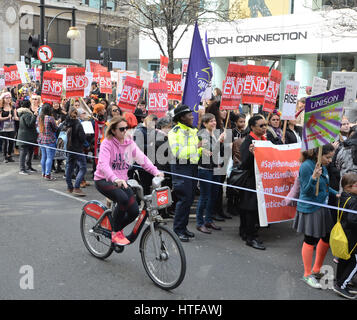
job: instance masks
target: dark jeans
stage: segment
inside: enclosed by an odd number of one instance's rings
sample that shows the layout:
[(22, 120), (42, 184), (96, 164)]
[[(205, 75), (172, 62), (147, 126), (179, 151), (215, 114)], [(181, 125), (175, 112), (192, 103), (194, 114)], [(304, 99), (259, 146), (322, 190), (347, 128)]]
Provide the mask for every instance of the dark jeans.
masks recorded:
[(111, 182), (109, 182), (104, 179), (95, 181), (95, 185), (97, 190), (106, 197), (112, 200), (117, 204), (113, 212), (113, 231), (116, 232), (120, 231), (126, 227), (129, 224), (134, 221), (139, 214), (139, 208), (135, 198), (134, 193), (130, 187), (126, 188), (128, 189), (118, 187)]
[(357, 255), (355, 250), (354, 253), (351, 254), (351, 258), (347, 260), (339, 259), (339, 263), (337, 264), (336, 277), (336, 284), (340, 287), (345, 288), (348, 282), (356, 275), (357, 271)]
[(81, 155), (72, 154), (68, 154), (66, 162), (66, 180), (68, 189), (73, 189), (72, 179), (72, 175), (74, 171), (76, 164), (78, 164), (79, 170), (76, 176), (76, 178), (74, 188), (78, 189), (79, 187), (80, 189), (80, 184), (84, 178), (85, 175), (87, 170), (87, 164), (85, 156)]
[[(14, 145), (14, 141), (12, 140), (4, 139), (0, 139), (3, 140), (3, 144), (2, 146), (4, 157), (7, 158), (11, 156), (13, 151)], [(0, 133), (0, 135), (6, 137), (14, 139), (16, 133), (15, 131), (11, 131), (9, 132), (4, 131)]]
[[(221, 216), (224, 214), (223, 205), (223, 186), (221, 185), (216, 185), (212, 188), (214, 188), (213, 192), (215, 192), (215, 194), (216, 198), (214, 203), (213, 204), (213, 213), (214, 217), (216, 215)], [(220, 183), (224, 183), (226, 176), (224, 175), (217, 175), (215, 179), (216, 179), (216, 181)]]
[(175, 214), (173, 226), (174, 232), (177, 234), (182, 234), (186, 231), (189, 219), (190, 209), (193, 203), (197, 184), (197, 180), (190, 179), (193, 177), (197, 177), (198, 166), (191, 164), (171, 164), (171, 173), (178, 174), (188, 176), (188, 178), (184, 177), (173, 175), (172, 179), (173, 189), (175, 193), (177, 200), (175, 211)]
[[(213, 223), (212, 217), (212, 213), (214, 205), (217, 200), (217, 194), (219, 187), (218, 185), (212, 183), (200, 181), (200, 195), (196, 212), (196, 223), (198, 227), (203, 225), (206, 223)], [(220, 177), (222, 176), (215, 175), (213, 170), (198, 168), (198, 178), (202, 179), (216, 182), (220, 182)]]
[[(20, 170), (23, 171), (32, 168), (32, 161), (33, 151), (34, 147), (31, 145), (21, 145), (20, 148), (20, 159), (19, 157), (20, 163)], [(25, 165), (26, 163), (26, 167)]]

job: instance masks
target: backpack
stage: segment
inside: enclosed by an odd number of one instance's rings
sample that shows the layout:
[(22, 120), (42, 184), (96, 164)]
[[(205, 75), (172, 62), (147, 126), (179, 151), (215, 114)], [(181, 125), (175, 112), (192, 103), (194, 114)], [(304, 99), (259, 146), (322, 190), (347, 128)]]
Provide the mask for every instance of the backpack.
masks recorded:
[(66, 158), (66, 154), (64, 151), (68, 150), (68, 149), (71, 145), (71, 139), (72, 131), (72, 127), (64, 127), (60, 132), (58, 137), (57, 139), (55, 159), (57, 160), (64, 159)]
[[(350, 259), (352, 251), (356, 248), (357, 242), (353, 249), (349, 252), (349, 249), (348, 240), (341, 224), (341, 220), (343, 212), (343, 210), (345, 207), (347, 203), (351, 198), (350, 196), (346, 201), (341, 212), (338, 209), (337, 222), (331, 231), (329, 243), (331, 248), (332, 254), (336, 257), (346, 260)], [(339, 200), (338, 207), (340, 207), (340, 202)]]

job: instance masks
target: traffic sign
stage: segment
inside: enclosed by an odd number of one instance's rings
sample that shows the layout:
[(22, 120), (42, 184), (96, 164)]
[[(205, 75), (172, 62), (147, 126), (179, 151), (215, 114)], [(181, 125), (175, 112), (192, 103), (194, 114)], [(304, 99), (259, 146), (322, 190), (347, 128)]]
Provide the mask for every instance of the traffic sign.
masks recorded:
[(38, 48), (37, 55), (39, 59), (42, 63), (48, 63), (52, 60), (53, 56), (53, 52), (51, 48), (47, 45), (43, 45)]

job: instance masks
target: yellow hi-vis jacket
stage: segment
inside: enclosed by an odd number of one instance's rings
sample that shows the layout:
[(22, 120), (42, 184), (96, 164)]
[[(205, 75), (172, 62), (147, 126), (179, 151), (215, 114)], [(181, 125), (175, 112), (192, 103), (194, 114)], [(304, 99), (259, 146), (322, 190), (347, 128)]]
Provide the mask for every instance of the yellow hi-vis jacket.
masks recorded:
[(179, 160), (185, 160), (191, 164), (198, 164), (202, 153), (202, 148), (198, 148), (199, 139), (197, 134), (198, 130), (194, 128), (189, 127), (179, 122), (176, 126), (169, 131), (168, 136), (169, 145), (172, 153), (174, 157)]

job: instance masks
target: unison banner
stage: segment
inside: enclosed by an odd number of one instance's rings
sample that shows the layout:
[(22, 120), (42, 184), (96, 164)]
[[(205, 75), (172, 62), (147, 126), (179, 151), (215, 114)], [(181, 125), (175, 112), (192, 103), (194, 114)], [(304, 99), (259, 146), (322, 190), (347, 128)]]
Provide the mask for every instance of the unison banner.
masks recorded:
[(182, 95), (182, 84), (181, 75), (179, 74), (167, 74), (166, 78), (168, 95), (168, 99), (171, 100), (176, 100), (181, 101)]
[(61, 97), (63, 89), (63, 76), (64, 75), (56, 73), (47, 71), (43, 73), (43, 79), (41, 95), (42, 100), (46, 102), (61, 102)]
[(246, 75), (243, 92), (242, 103), (249, 104), (259, 104), (263, 106), (269, 78), (269, 67), (264, 66), (246, 65)]
[(143, 80), (138, 79), (133, 77), (127, 76), (121, 93), (118, 105), (124, 113), (125, 112), (134, 112), (138, 102), (143, 84)]
[(85, 68), (83, 67), (71, 67), (66, 69), (66, 98), (79, 97), (83, 97), (84, 95), (84, 89), (85, 89), (87, 85), (86, 80), (87, 82), (87, 79), (85, 75)]
[(294, 184), (295, 179), (298, 178), (300, 163), (299, 161), (301, 144), (274, 145), (269, 141), (260, 141), (254, 140), (255, 150), (254, 154), (255, 158), (255, 167), (256, 183), (259, 217), (260, 226), (266, 226), (270, 223), (282, 222), (293, 219), (296, 213), (296, 207), (287, 206), (282, 198), (259, 193), (262, 192), (283, 196), (287, 196)]
[(157, 115), (159, 118), (165, 116), (165, 115), (168, 110), (168, 90), (167, 85), (168, 84), (160, 82), (162, 83), (149, 83), (148, 94), (148, 113)]
[(242, 97), (244, 85), (246, 74), (246, 67), (235, 63), (230, 63), (228, 67), (227, 74), (225, 79), (223, 83), (222, 97), (220, 107), (221, 110), (238, 110)]
[(304, 125), (302, 137), (302, 151), (316, 148), (334, 142), (337, 138), (340, 132), (341, 120), (343, 112), (343, 106), (346, 88), (341, 88), (307, 98), (305, 108)]
[(280, 71), (273, 69), (271, 73), (269, 81), (264, 100), (263, 109), (261, 110), (271, 113), (273, 112), (276, 106), (276, 103), (279, 92), (280, 83), (282, 78), (282, 74)]

